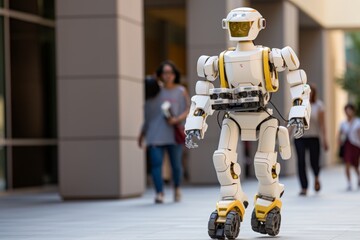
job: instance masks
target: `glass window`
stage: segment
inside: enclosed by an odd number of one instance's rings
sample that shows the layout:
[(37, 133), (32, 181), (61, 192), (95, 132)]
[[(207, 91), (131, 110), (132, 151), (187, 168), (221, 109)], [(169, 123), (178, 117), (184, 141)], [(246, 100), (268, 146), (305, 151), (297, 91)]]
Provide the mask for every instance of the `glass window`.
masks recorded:
[(2, 191), (6, 189), (6, 147), (1, 146), (0, 149), (0, 191)]
[(251, 22), (229, 22), (229, 26), (231, 35), (233, 37), (247, 37), (249, 34), (249, 32), (253, 23), (253, 21)]
[(38, 186), (46, 184), (52, 184), (57, 182), (57, 146), (17, 146), (12, 148), (13, 158), (13, 187), (16, 188), (25, 187)]
[(11, 104), (12, 108), (12, 130), (13, 138), (56, 138), (56, 121), (55, 58), (55, 52), (54, 29), (43, 27), (38, 25), (17, 20), (11, 18), (10, 23), (10, 36), (11, 46), (10, 50), (11, 58), (11, 92), (12, 100)]
[[(0, 17), (0, 139), (4, 139), (5, 137), (5, 99), (4, 95), (5, 75), (5, 64), (4, 60), (5, 56), (4, 49), (4, 33), (3, 31), (4, 27), (3, 17)], [(6, 167), (5, 156), (6, 156), (4, 147), (0, 146), (0, 191), (5, 189), (5, 171)]]
[(54, 19), (55, 14), (54, 9), (55, 9), (54, 4), (54, 0), (11, 0), (10, 3), (10, 9), (16, 10), (18, 11), (25, 12), (33, 14), (42, 16), (45, 18)]
[(145, 10), (145, 68), (146, 74), (152, 74), (163, 60), (169, 59), (176, 63), (182, 75), (186, 75), (186, 12), (185, 7), (169, 7), (165, 6), (159, 7), (147, 7)]

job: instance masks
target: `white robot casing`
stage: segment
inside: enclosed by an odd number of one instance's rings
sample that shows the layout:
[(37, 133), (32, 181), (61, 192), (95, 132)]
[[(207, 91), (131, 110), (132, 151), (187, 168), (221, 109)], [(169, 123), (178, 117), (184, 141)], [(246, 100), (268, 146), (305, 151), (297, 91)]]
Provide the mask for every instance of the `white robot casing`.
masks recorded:
[[(293, 104), (289, 114), (289, 124), (297, 126), (295, 137), (300, 137), (304, 129), (308, 129), (311, 110), (309, 99), (310, 90), (305, 72), (299, 68), (300, 64), (295, 52), (289, 47), (281, 49), (275, 48), (271, 49), (261, 46), (255, 46), (252, 41), (256, 38), (260, 30), (265, 29), (265, 20), (257, 10), (250, 8), (238, 8), (231, 11), (222, 22), (223, 28), (228, 30), (230, 40), (237, 42), (236, 48), (225, 51), (218, 56), (202, 56), (198, 59), (197, 66), (198, 76), (205, 79), (198, 81), (196, 85), (196, 95), (192, 97), (191, 108), (185, 124), (185, 131), (187, 135), (187, 146), (191, 148), (198, 146), (191, 141), (193, 136), (203, 139), (208, 126), (206, 122), (207, 117), (218, 110), (225, 111), (225, 117), (223, 121), (218, 149), (214, 152), (213, 161), (219, 182), (221, 186), (220, 193), (221, 198), (217, 205), (217, 216), (213, 215), (209, 221), (209, 226), (213, 223), (215, 228), (227, 220), (229, 212), (236, 208), (242, 220), (248, 199), (241, 187), (240, 180), (241, 169), (237, 161), (237, 143), (239, 138), (243, 141), (259, 141), (258, 147), (254, 160), (255, 174), (259, 182), (252, 222), (253, 230), (271, 235), (278, 235), (280, 225), (274, 220), (269, 220), (267, 217), (280, 215), (281, 203), (280, 197), (284, 191), (284, 186), (279, 181), (280, 166), (277, 162), (276, 140), (278, 140), (278, 151), (283, 159), (289, 159), (291, 155), (289, 136), (287, 128), (279, 126), (279, 121), (272, 116), (273, 112), (267, 105), (270, 100), (270, 95), (275, 93), (279, 88), (278, 73), (288, 68), (287, 79), (290, 86), (291, 99)], [(213, 82), (219, 78), (221, 84), (220, 88), (215, 88)], [(274, 225), (272, 230), (258, 230), (263, 226), (269, 226)], [(212, 230), (208, 228), (210, 237), (217, 237), (216, 233), (211, 236)], [(233, 235), (228, 236), (225, 230), (225, 235), (229, 238), (233, 238)]]

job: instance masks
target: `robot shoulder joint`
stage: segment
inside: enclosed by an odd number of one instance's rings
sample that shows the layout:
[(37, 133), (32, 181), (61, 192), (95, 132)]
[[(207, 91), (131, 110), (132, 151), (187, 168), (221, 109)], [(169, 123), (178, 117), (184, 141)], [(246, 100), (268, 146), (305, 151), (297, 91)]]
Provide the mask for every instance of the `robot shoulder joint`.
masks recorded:
[(207, 81), (198, 80), (196, 84), (195, 91), (197, 95), (209, 95), (210, 93), (210, 89), (213, 89), (214, 87), (214, 86), (211, 82)]
[(286, 68), (286, 66), (283, 58), (281, 54), (281, 50), (276, 48), (273, 48), (270, 54), (270, 60), (274, 65), (277, 71), (280, 72), (284, 71)]
[(217, 78), (218, 74), (218, 57), (216, 56), (209, 56), (203, 55), (198, 59), (197, 66), (197, 73), (199, 77), (204, 77), (208, 80), (210, 81), (214, 81)]
[(299, 68), (300, 64), (299, 60), (293, 49), (290, 47), (288, 46), (282, 49), (281, 48), (281, 53), (283, 60), (284, 58), (285, 63), (289, 70), (295, 70)]

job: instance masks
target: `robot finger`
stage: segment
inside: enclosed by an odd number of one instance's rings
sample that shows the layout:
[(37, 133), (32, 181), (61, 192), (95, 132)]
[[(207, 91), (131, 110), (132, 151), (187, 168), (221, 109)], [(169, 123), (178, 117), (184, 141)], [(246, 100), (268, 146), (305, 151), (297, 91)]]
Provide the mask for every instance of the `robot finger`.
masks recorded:
[(295, 119), (291, 119), (288, 123), (287, 126), (288, 128), (294, 125), (295, 123)]
[(199, 147), (198, 146), (196, 143), (191, 140), (188, 141), (187, 140), (185, 144), (188, 149), (191, 149)]
[(300, 125), (297, 125), (297, 127), (296, 131), (294, 135), (295, 138), (297, 139), (303, 136), (304, 132), (303, 126), (302, 128)]
[(201, 135), (199, 130), (196, 130), (194, 133), (198, 140), (199, 139), (200, 140), (201, 139)]

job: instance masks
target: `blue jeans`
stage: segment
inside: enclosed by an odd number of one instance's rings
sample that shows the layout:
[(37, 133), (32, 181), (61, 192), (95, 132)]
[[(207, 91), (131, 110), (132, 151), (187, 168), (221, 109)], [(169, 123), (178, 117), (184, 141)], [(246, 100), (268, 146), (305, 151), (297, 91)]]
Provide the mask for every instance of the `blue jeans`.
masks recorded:
[(164, 155), (165, 149), (168, 153), (172, 169), (172, 174), (175, 187), (179, 187), (181, 182), (182, 172), (182, 144), (171, 144), (173, 145), (153, 146), (149, 146), (149, 153), (151, 165), (151, 172), (156, 191), (158, 193), (164, 192), (163, 191), (162, 166)]

